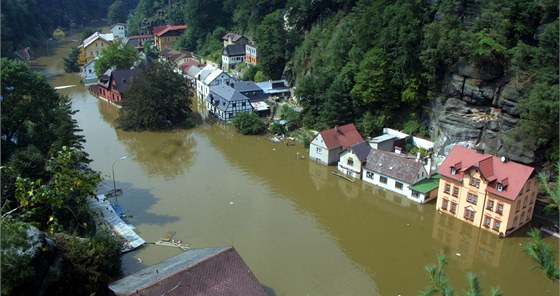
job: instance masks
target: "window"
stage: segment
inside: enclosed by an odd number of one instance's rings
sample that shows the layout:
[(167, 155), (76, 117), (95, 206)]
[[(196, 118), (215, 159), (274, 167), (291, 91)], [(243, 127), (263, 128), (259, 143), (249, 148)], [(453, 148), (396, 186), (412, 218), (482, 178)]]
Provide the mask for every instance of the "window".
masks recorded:
[(236, 103), (232, 103), (232, 107), (234, 107), (235, 108), (237, 104)]
[(456, 168), (455, 167), (451, 167), (451, 174), (454, 175), (456, 174)]
[(467, 201), (476, 205), (477, 203), (477, 195), (473, 194), (469, 192), (467, 197)]
[(403, 184), (400, 182), (395, 181), (395, 188), (400, 189), (398, 190), (402, 190), (403, 188)]
[(524, 200), (523, 204), (523, 208), (526, 208), (528, 203), (528, 197), (525, 197)]
[(467, 220), (472, 221), (474, 221), (475, 211), (470, 209), (471, 208), (465, 208), (464, 218)]
[(447, 210), (448, 208), (449, 201), (446, 199), (444, 199), (442, 203), (442, 209)]
[(453, 194), (452, 194), (454, 197), (458, 197), (459, 193), (459, 188), (454, 186), (453, 189)]
[(380, 180), (379, 178), (380, 183), (387, 184), (387, 178), (383, 176), (380, 176)]
[(246, 102), (242, 102), (242, 105), (243, 107), (246, 106)]
[(319, 147), (316, 148), (316, 153), (319, 154), (323, 153), (322, 152), (322, 149)]
[(500, 225), (501, 225), (501, 221), (500, 220), (494, 219), (494, 221), (493, 230), (498, 231), (499, 231)]
[(492, 211), (493, 211), (494, 205), (494, 200), (488, 200), (487, 206), (486, 209)]
[(516, 213), (519, 212), (521, 204), (521, 203), (519, 200), (516, 205)]
[(348, 157), (347, 161), (347, 165), (352, 166), (353, 166), (354, 162), (353, 163), (353, 159), (352, 157)]
[(470, 180), (470, 185), (479, 188), (480, 184), (480, 179), (475, 178), (471, 177)]
[(453, 202), (451, 204), (450, 212), (455, 213), (456, 213), (457, 204)]
[(369, 171), (366, 171), (366, 178), (373, 179), (374, 177), (374, 173)]
[(412, 191), (412, 197), (419, 198), (420, 194), (420, 192), (413, 190)]
[(498, 203), (497, 207), (496, 212), (497, 213), (501, 215), (503, 212), (503, 203)]
[(447, 184), (446, 182), (444, 192), (445, 193), (449, 194), (450, 192), (450, 188), (451, 188), (450, 184)]
[(489, 228), (491, 224), (491, 217), (489, 216), (485, 216), (484, 222), (484, 226)]
[(530, 181), (526, 183), (526, 191), (527, 193), (530, 189), (530, 187), (531, 181)]
[(520, 223), (524, 223), (525, 221), (525, 213), (524, 211), (521, 215), (520, 219)]
[(512, 226), (515, 227), (517, 226), (518, 219), (516, 216), (513, 221), (513, 222)]

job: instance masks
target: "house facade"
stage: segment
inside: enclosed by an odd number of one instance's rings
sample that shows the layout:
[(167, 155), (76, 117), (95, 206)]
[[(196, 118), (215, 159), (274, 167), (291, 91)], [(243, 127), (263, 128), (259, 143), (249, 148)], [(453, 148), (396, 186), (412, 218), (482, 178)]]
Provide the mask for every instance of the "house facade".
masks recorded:
[(123, 23), (118, 23), (114, 25), (113, 25), (110, 30), (115, 37), (116, 38), (123, 39), (128, 33), (128, 28), (127, 24)]
[(215, 67), (211, 65), (206, 65), (197, 75), (196, 82), (196, 86), (197, 94), (198, 98), (203, 99), (209, 95), (210, 91), (210, 86), (225, 84), (229, 83), (232, 78), (226, 73), (222, 70)]
[(183, 33), (187, 29), (187, 25), (181, 25), (171, 26), (157, 26), (153, 28), (154, 41), (157, 48), (160, 51), (167, 48), (172, 48), (175, 42)]
[(84, 65), (88, 63), (97, 57), (101, 55), (104, 50), (112, 43), (114, 39), (113, 33), (103, 34), (96, 32), (89, 37), (85, 39), (79, 47), (80, 51), (79, 58), (79, 64)]
[(356, 144), (364, 141), (364, 140), (357, 130), (354, 124), (352, 123), (341, 126), (337, 126), (333, 128), (319, 132), (310, 142), (309, 155), (310, 159), (324, 164), (331, 165), (337, 164), (340, 156), (340, 152), (354, 144)]
[(438, 197), (436, 208), (442, 212), (477, 227), (482, 228), (502, 237), (507, 236), (529, 222), (532, 218), (538, 190), (538, 183), (534, 176), (534, 169), (530, 167), (472, 149), (456, 145), (440, 167), (438, 171), (441, 175)]
[(340, 173), (349, 177), (356, 179), (361, 179), (362, 175), (362, 170), (366, 163), (369, 154), (371, 149), (370, 145), (366, 141), (355, 144), (343, 150), (340, 154), (340, 159), (337, 168)]
[(247, 44), (248, 42), (247, 38), (244, 37), (244, 36), (234, 33), (230, 32), (228, 33), (222, 37), (223, 42), (223, 46), (226, 47), (227, 45), (238, 44)]
[(234, 68), (236, 64), (244, 62), (246, 57), (245, 48), (245, 44), (232, 44), (224, 47), (222, 53), (222, 69), (226, 71)]
[(140, 69), (117, 69), (115, 70), (109, 70), (103, 75), (99, 77), (98, 83), (89, 87), (90, 92), (102, 99), (120, 106), (120, 102), (126, 97), (126, 93), (134, 77), (140, 73)]
[(246, 55), (245, 59), (247, 64), (250, 65), (256, 66), (258, 62), (257, 53), (257, 47), (259, 47), (255, 44), (250, 45), (248, 44), (247, 44), (245, 48)]
[(58, 40), (62, 40), (66, 37), (66, 33), (61, 29), (63, 28), (57, 27), (53, 32), (52, 37)]
[(425, 201), (416, 196), (414, 196), (410, 186), (430, 177), (424, 165), (423, 161), (417, 158), (411, 158), (405, 155), (385, 151), (376, 149), (372, 149), (369, 154), (367, 160), (363, 173), (362, 180), (383, 188), (403, 195), (412, 200), (423, 204)]
[(247, 97), (240, 93), (230, 86), (224, 83), (218, 85), (210, 86), (210, 93), (205, 99), (205, 105), (208, 112), (223, 121), (230, 122), (235, 115), (241, 112), (253, 112), (253, 108), (250, 101)]
[(80, 74), (82, 78), (82, 83), (86, 85), (89, 84), (94, 83), (96, 82), (98, 77), (95, 73), (95, 63), (97, 59), (94, 59), (82, 67), (80, 69)]

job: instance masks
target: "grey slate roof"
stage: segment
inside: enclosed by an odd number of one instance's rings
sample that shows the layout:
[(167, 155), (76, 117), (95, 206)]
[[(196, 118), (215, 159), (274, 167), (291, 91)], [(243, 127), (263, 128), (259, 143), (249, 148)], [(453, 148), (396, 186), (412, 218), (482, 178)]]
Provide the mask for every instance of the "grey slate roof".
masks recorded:
[(222, 55), (230, 57), (233, 56), (244, 56), (246, 55), (245, 46), (244, 44), (232, 44), (224, 47)]
[(242, 102), (243, 101), (250, 103), (249, 99), (244, 95), (240, 93), (233, 88), (228, 85), (224, 84), (219, 85), (211, 86), (209, 95), (204, 99), (211, 103), (219, 109), (224, 111), (228, 109), (227, 108), (230, 102), (238, 101)]
[(196, 76), (200, 73), (202, 69), (196, 66), (191, 66), (188, 70), (186, 74), (190, 77), (192, 78), (196, 78)]
[(366, 161), (371, 149), (372, 149), (368, 142), (364, 141), (353, 145), (348, 148), (349, 149), (356, 155), (361, 163), (367, 162)]
[(233, 247), (215, 248), (192, 249), (128, 276), (109, 285), (112, 295), (122, 296), (127, 295), (166, 295), (170, 296), (177, 295), (247, 295), (266, 296), (266, 292), (241, 257)]
[(231, 82), (230, 85), (231, 86), (237, 91), (248, 97), (252, 102), (255, 101), (260, 101), (264, 100), (268, 97), (264, 92), (255, 82), (251, 81), (234, 81), (236, 82)]
[(410, 184), (414, 184), (417, 179), (419, 173), (423, 168), (422, 162), (418, 162), (414, 159), (401, 155), (372, 148), (367, 158), (367, 162), (365, 168), (370, 171)]
[(122, 93), (126, 91), (128, 88), (133, 78), (134, 77), (140, 73), (140, 69), (116, 69), (111, 72), (111, 78), (115, 81), (117, 90)]

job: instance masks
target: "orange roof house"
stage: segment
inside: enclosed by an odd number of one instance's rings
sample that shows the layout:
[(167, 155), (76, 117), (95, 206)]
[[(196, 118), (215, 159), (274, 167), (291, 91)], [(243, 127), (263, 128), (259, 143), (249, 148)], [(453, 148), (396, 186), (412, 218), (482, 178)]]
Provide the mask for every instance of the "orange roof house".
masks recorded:
[(534, 177), (534, 169), (528, 166), (491, 155), (482, 153), (476, 150), (456, 145), (438, 170), (441, 175), (437, 204), (437, 209), (475, 226), (485, 229), (503, 237), (508, 235), (530, 221), (534, 210), (538, 188), (538, 184)]
[(157, 26), (153, 28), (153, 34), (155, 43), (158, 50), (160, 51), (167, 48), (172, 48), (173, 44), (183, 33), (188, 27), (187, 25), (179, 25), (171, 26)]
[(360, 134), (353, 123), (340, 126), (336, 126), (333, 128), (319, 132), (312, 140), (310, 144), (310, 159), (318, 161), (328, 165), (335, 164), (339, 161), (339, 153), (343, 150), (353, 145), (364, 141), (363, 137)]

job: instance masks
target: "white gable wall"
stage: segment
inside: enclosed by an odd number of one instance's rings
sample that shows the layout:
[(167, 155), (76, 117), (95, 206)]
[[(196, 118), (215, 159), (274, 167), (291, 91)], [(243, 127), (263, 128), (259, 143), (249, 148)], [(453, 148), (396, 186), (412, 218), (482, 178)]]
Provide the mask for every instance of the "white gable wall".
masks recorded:
[(338, 163), (338, 169), (341, 173), (353, 178), (361, 179), (362, 171), (362, 164), (358, 158), (350, 149), (345, 149), (340, 155), (340, 159)]
[(309, 155), (310, 159), (316, 161), (321, 162), (325, 164), (329, 164), (329, 152), (320, 134), (317, 134), (315, 138), (311, 141), (309, 151)]

